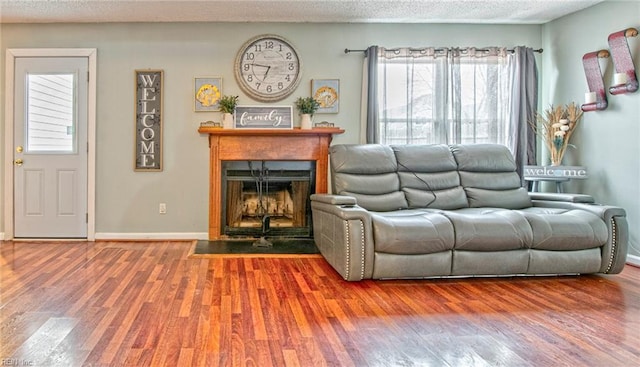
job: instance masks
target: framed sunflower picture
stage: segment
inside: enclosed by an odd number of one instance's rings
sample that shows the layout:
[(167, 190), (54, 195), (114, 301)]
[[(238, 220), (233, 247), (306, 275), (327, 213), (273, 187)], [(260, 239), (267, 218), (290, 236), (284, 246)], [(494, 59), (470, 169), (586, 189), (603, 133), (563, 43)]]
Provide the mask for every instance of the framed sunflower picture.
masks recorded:
[(313, 79), (311, 82), (311, 96), (321, 105), (315, 113), (338, 113), (339, 111), (340, 96), (339, 83), (339, 79)]
[(222, 77), (196, 77), (194, 80), (194, 112), (205, 112), (218, 111), (220, 110), (219, 101), (222, 95)]

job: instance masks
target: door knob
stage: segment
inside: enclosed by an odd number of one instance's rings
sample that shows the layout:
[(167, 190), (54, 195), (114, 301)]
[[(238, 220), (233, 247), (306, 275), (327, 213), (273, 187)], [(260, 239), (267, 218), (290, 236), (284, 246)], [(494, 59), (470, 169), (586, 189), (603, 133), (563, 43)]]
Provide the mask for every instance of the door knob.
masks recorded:
[(23, 160), (21, 159), (16, 159), (14, 162), (15, 165), (20, 166), (23, 164)]

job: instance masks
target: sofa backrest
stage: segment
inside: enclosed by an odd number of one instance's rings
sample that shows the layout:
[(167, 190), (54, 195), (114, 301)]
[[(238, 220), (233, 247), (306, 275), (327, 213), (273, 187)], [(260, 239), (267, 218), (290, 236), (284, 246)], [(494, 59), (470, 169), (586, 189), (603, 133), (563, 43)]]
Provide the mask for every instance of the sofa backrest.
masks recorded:
[(404, 193), (408, 204), (410, 208), (458, 209), (468, 207), (466, 195), (461, 185), (456, 162), (448, 145), (393, 145), (392, 148), (396, 157), (401, 189)]
[(408, 208), (404, 194), (400, 189), (399, 178), (397, 172), (397, 162), (393, 151), (389, 146), (373, 144), (363, 145), (335, 145), (330, 148), (332, 191), (334, 194), (354, 196), (359, 206), (374, 211), (388, 211)]
[(464, 189), (470, 207), (496, 207), (510, 209), (518, 209), (533, 206), (527, 191), (521, 184), (521, 180), (516, 170), (516, 164), (512, 154), (507, 147), (496, 144), (468, 144), (464, 145), (454, 145), (450, 147), (456, 161), (461, 184)]
[(471, 207), (491, 207), (513, 209), (518, 209), (532, 206), (527, 190), (522, 187), (513, 156), (506, 146), (494, 144), (439, 145), (399, 145), (389, 146), (377, 144), (334, 145), (330, 147), (330, 165), (332, 192), (339, 195), (347, 195), (355, 197), (359, 206), (371, 211), (388, 211), (412, 208), (456, 209)]

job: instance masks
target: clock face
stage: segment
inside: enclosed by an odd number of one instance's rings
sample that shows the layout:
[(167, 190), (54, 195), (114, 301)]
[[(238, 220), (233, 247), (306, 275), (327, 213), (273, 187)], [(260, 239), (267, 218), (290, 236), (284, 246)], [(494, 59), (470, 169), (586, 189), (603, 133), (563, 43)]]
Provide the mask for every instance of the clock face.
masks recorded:
[(289, 42), (283, 38), (275, 35), (261, 35), (250, 40), (243, 45), (236, 56), (235, 67), (235, 77), (242, 90), (254, 99), (265, 102), (279, 101), (290, 95), (296, 88), (300, 82), (301, 70), (301, 63), (297, 52)]

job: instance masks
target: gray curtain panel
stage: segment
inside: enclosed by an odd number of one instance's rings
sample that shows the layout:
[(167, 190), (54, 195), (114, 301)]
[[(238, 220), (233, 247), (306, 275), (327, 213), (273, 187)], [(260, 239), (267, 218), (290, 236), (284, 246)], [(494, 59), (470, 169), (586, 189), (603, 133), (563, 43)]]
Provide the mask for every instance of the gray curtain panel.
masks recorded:
[[(526, 165), (535, 165), (537, 160), (536, 153), (536, 134), (529, 122), (534, 122), (537, 111), (538, 95), (538, 74), (536, 62), (533, 49), (529, 47), (519, 46), (514, 48), (514, 61), (512, 64), (513, 69), (512, 74), (513, 78), (512, 89), (512, 107), (510, 113), (511, 135), (509, 138), (509, 144), (515, 158), (517, 166), (517, 171), (521, 178), (523, 177), (523, 167)], [(526, 183), (522, 178), (523, 187)]]
[(366, 122), (366, 143), (372, 144), (380, 142), (378, 127), (378, 112), (379, 108), (378, 103), (378, 79), (377, 75), (378, 69), (378, 46), (371, 46), (366, 50), (365, 55), (367, 62), (368, 85), (367, 90), (367, 106), (366, 111), (367, 115)]

